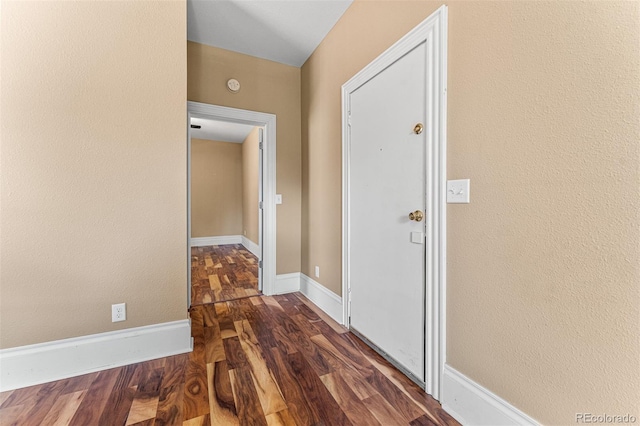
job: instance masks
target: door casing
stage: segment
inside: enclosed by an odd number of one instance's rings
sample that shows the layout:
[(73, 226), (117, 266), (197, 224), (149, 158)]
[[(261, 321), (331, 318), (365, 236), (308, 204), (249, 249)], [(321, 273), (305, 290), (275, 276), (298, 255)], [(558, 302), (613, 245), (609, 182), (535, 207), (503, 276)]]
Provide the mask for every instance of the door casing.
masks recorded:
[(349, 270), (350, 236), (350, 149), (349, 114), (351, 110), (350, 94), (421, 43), (425, 42), (427, 47), (427, 111), (425, 123), (427, 167), (426, 182), (427, 190), (425, 218), (426, 222), (425, 279), (426, 307), (425, 328), (425, 391), (438, 400), (442, 394), (442, 377), (446, 353), (446, 199), (446, 121), (447, 61), (447, 8), (444, 4), (425, 20), (359, 72), (342, 86), (342, 229), (343, 255), (342, 270), (343, 322), (348, 328), (350, 321), (350, 274)]
[(263, 207), (260, 245), (262, 253), (261, 259), (263, 267), (261, 273), (263, 294), (270, 295), (274, 293), (276, 277), (276, 216), (275, 201), (276, 179), (276, 116), (271, 114), (220, 106), (188, 101), (187, 106), (187, 238), (188, 261), (187, 292), (189, 307), (191, 302), (191, 161), (191, 136), (190, 123), (192, 117), (213, 119), (215, 120), (259, 126), (263, 128), (263, 143), (260, 168), (262, 184), (262, 200)]

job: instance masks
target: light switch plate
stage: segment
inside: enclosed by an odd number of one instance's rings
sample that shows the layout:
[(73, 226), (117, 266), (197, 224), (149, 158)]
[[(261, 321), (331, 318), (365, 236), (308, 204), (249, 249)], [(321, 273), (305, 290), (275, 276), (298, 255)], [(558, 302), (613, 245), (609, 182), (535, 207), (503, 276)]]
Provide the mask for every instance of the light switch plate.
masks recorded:
[(282, 194), (276, 194), (275, 199), (276, 204), (282, 204)]
[(447, 203), (470, 203), (470, 179), (461, 179), (457, 180), (447, 180)]

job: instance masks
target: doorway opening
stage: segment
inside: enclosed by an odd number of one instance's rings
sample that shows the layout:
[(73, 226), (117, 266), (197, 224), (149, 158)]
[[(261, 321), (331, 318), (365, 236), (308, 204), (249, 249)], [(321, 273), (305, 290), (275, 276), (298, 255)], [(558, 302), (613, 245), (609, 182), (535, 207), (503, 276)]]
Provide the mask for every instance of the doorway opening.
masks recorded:
[(189, 271), (187, 292), (190, 306), (225, 301), (258, 295), (260, 291), (269, 295), (275, 279), (275, 133), (276, 120), (275, 115), (193, 102), (188, 102), (188, 144), (187, 148), (188, 170), (188, 186), (187, 190)]

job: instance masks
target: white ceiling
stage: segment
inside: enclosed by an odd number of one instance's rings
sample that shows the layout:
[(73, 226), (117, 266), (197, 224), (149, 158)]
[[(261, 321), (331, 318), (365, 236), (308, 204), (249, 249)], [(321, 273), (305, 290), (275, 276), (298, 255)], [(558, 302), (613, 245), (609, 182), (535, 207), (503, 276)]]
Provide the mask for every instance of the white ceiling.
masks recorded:
[(200, 125), (202, 129), (197, 129), (191, 128), (191, 138), (204, 139), (225, 142), (242, 143), (246, 138), (254, 127), (251, 125), (219, 121), (193, 117), (195, 118), (191, 118), (191, 125)]
[(350, 5), (353, 0), (187, 0), (188, 40), (286, 64), (301, 67)]

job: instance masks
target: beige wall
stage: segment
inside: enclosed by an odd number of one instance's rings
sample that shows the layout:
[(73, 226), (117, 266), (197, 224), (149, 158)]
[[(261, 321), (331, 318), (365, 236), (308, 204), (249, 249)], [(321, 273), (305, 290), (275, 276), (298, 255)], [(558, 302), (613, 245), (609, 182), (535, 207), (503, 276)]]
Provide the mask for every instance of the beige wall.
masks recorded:
[[(186, 88), (185, 3), (157, 1), (133, 2), (2, 1), (1, 20), (1, 65), (0, 104), (2, 112), (0, 135), (1, 178), (0, 251), (0, 347), (5, 348), (186, 318), (187, 249), (186, 244), (186, 163), (185, 118)], [(127, 302), (127, 321), (111, 324), (111, 303)]]
[(260, 127), (255, 127), (242, 144), (242, 223), (244, 234), (248, 239), (259, 245), (259, 219), (258, 215), (259, 211), (259, 133)]
[(238, 143), (223, 142), (191, 138), (191, 237), (200, 237), (241, 235), (243, 223), (243, 198), (242, 194), (243, 186), (243, 145)]
[[(300, 272), (300, 205), (301, 195), (300, 130), (300, 69), (294, 67), (188, 41), (187, 47), (188, 63), (188, 100), (274, 114), (277, 118), (277, 175), (276, 190), (283, 195), (284, 203), (277, 206), (277, 233), (276, 237), (277, 259), (277, 274)], [(242, 89), (235, 95), (226, 89), (226, 81), (233, 77), (240, 81)]]
[[(640, 11), (638, 2), (449, 2), (448, 178), (471, 178), (471, 205), (448, 205), (447, 363), (547, 425), (575, 423), (575, 412), (639, 414), (640, 384), (639, 309), (640, 259), (640, 160)], [(340, 86), (439, 6), (440, 2), (356, 1), (302, 68), (302, 146), (303, 152), (302, 271), (310, 276), (314, 264), (322, 266), (320, 282), (333, 291), (340, 293), (341, 138), (340, 131)]]

